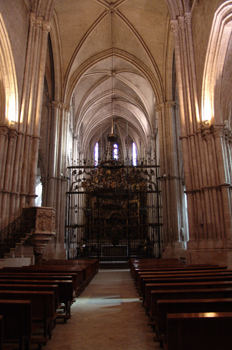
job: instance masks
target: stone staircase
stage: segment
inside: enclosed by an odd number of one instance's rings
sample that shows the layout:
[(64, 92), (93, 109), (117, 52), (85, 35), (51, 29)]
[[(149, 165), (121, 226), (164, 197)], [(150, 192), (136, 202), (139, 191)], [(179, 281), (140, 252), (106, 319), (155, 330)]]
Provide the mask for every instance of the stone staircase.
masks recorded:
[(22, 214), (7, 226), (0, 232), (0, 260), (6, 259), (10, 257), (14, 257), (16, 251), (27, 241), (28, 245), (32, 246), (35, 258), (35, 263), (38, 264), (42, 263), (42, 255), (44, 248), (51, 238), (55, 236), (55, 212), (53, 208), (41, 207), (31, 207), (27, 208), (23, 208)]
[(0, 244), (0, 259), (5, 259), (10, 258), (15, 256), (15, 252), (31, 237), (31, 233), (30, 233), (20, 238), (20, 241), (14, 242), (10, 242), (7, 244)]
[(129, 265), (128, 261), (100, 261), (100, 269), (129, 269)]
[(0, 232), (0, 259), (6, 259), (14, 256), (14, 252), (28, 240), (32, 234), (32, 231), (30, 227), (31, 226), (28, 221), (22, 214), (22, 215), (17, 218), (7, 226)]

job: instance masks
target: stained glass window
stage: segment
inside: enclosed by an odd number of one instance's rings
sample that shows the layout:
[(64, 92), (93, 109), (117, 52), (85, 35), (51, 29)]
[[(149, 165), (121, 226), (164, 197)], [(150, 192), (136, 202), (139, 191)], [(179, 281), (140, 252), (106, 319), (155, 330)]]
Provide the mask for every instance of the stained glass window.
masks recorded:
[(99, 155), (99, 145), (100, 144), (96, 143), (94, 149), (94, 165), (97, 166), (98, 165)]
[(113, 158), (114, 160), (118, 160), (118, 146), (119, 145), (115, 144), (113, 146)]
[(132, 165), (135, 166), (137, 165), (137, 148), (135, 143), (133, 141), (132, 146)]

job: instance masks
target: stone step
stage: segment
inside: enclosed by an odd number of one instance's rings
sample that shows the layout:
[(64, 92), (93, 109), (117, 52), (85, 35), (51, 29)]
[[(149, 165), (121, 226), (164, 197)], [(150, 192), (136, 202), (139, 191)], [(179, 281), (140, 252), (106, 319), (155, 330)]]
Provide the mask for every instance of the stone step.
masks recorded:
[(129, 263), (126, 261), (100, 261), (100, 269), (129, 269)]

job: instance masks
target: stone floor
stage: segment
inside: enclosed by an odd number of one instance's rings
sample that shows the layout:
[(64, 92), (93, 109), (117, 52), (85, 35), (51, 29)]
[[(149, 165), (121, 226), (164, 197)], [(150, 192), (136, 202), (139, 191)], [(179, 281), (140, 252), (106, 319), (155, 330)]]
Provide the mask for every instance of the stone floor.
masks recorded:
[(52, 338), (43, 349), (46, 350), (156, 350), (160, 349), (159, 343), (154, 343), (153, 338), (154, 334), (151, 328), (147, 324), (148, 319), (146, 315), (139, 299), (131, 276), (129, 270), (100, 270), (83, 292), (76, 300), (71, 308), (72, 318), (65, 323), (58, 323), (52, 333)]

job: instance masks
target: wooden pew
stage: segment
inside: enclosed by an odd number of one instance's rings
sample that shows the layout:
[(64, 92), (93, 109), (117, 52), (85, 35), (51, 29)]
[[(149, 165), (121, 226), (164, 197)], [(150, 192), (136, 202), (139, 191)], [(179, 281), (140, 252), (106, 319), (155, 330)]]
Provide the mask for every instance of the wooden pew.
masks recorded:
[(64, 264), (54, 264), (34, 265), (27, 266), (21, 267), (25, 270), (29, 270), (34, 271), (36, 270), (41, 272), (48, 271), (52, 272), (57, 271), (68, 272), (68, 271), (72, 272), (76, 272), (78, 274), (83, 274), (83, 284), (84, 286), (91, 280), (92, 276), (92, 267), (89, 263), (85, 263), (77, 264), (78, 263), (72, 264), (66, 264), (62, 263)]
[(89, 259), (83, 260), (73, 259), (69, 260), (59, 259), (49, 259), (51, 260), (43, 261), (43, 265), (67, 265), (83, 267), (87, 267), (86, 272), (86, 278), (88, 281), (92, 279), (94, 275), (98, 272), (99, 264), (99, 260), (97, 259)]
[[(0, 300), (0, 315), (2, 315), (3, 319), (2, 335), (2, 339), (3, 343), (17, 343), (19, 350), (30, 350), (30, 344), (32, 332), (31, 306), (31, 302), (28, 300)], [(2, 349), (8, 349), (13, 347), (11, 346), (7, 346), (3, 344)]]
[(231, 326), (232, 322), (232, 312), (223, 312), (217, 313), (211, 312), (213, 313), (190, 313), (168, 314), (167, 325), (168, 330), (167, 333), (167, 340), (164, 344), (165, 350), (231, 350), (232, 338)]
[(148, 278), (151, 281), (158, 278), (163, 280), (167, 279), (178, 278), (184, 277), (183, 278), (203, 276), (207, 277), (214, 276), (231, 276), (232, 274), (232, 270), (226, 270), (222, 271), (218, 270), (214, 270), (208, 271), (210, 270), (202, 271), (195, 270), (191, 271), (175, 272), (169, 273), (171, 272), (157, 273), (150, 273), (146, 274), (140, 273), (138, 275), (138, 283), (137, 287), (140, 294), (142, 294), (142, 293), (144, 289), (144, 284), (148, 282)]
[(46, 285), (41, 284), (19, 284), (21, 283), (16, 284), (10, 283), (12, 284), (3, 284), (0, 280), (0, 290), (5, 291), (3, 290), (28, 291), (40, 291), (38, 292), (45, 291), (50, 291), (54, 293), (54, 302), (55, 310), (59, 308), (60, 305), (59, 300), (59, 289), (58, 285), (54, 285), (50, 284)]
[(212, 288), (208, 289), (207, 288), (203, 289), (188, 289), (174, 290), (176, 289), (170, 290), (158, 290), (152, 291), (151, 296), (151, 309), (150, 314), (151, 320), (156, 320), (157, 318), (157, 308), (158, 300), (174, 300), (179, 299), (183, 300), (190, 299), (215, 299), (232, 298), (232, 288)]
[(148, 273), (149, 274), (153, 273), (160, 274), (169, 273), (169, 274), (178, 272), (181, 273), (188, 273), (192, 271), (213, 271), (217, 270), (222, 271), (226, 270), (228, 268), (225, 266), (207, 266), (209, 267), (201, 266), (182, 266), (178, 267), (179, 266), (175, 267), (155, 268), (136, 268), (134, 272), (134, 278), (135, 284), (138, 284), (138, 277), (139, 273), (143, 273), (144, 274)]
[(3, 316), (0, 316), (0, 350), (13, 350), (15, 349), (15, 345), (13, 344), (3, 344)]
[(176, 289), (174, 290), (189, 289), (195, 289), (218, 288), (223, 289), (228, 288), (232, 288), (232, 281), (205, 281), (201, 282), (197, 282), (179, 283), (164, 283), (150, 284), (146, 284), (145, 289), (145, 304), (144, 304), (147, 311), (149, 314), (151, 307), (151, 292), (155, 290), (169, 290)]
[(172, 284), (176, 284), (187, 283), (208, 282), (232, 281), (232, 272), (231, 275), (223, 276), (214, 275), (208, 276), (194, 275), (196, 276), (187, 275), (184, 277), (180, 277), (177, 275), (168, 277), (170, 278), (147, 278), (143, 279), (141, 289), (141, 295), (144, 300), (145, 300), (146, 291), (146, 287), (147, 285), (152, 286), (150, 285), (165, 284), (165, 285)]
[(17, 273), (14, 278), (15, 279), (0, 279), (0, 283), (5, 284), (27, 284), (48, 285), (48, 284), (55, 285), (53, 284), (58, 285), (59, 297), (59, 303), (63, 303), (65, 306), (65, 314), (61, 314), (57, 317), (59, 318), (63, 318), (64, 322), (71, 317), (71, 305), (73, 301), (73, 292), (72, 281), (70, 280), (36, 280), (32, 278), (35, 276), (31, 276), (27, 278), (23, 279), (18, 279)]
[(134, 268), (140, 266), (147, 266), (152, 267), (150, 266), (157, 267), (167, 266), (178, 265), (184, 265), (184, 264), (182, 260), (178, 258), (174, 258), (156, 259), (153, 258), (149, 259), (140, 259), (134, 258), (136, 259), (130, 258), (129, 261), (129, 266), (132, 271), (133, 271)]
[(53, 323), (55, 317), (56, 317), (54, 305), (54, 293), (49, 291), (30, 291), (8, 290), (0, 290), (0, 300), (29, 300), (31, 304), (31, 317), (34, 325), (38, 324), (42, 324), (43, 329), (44, 333), (44, 338), (36, 338), (34, 341), (39, 344), (46, 344), (48, 340), (47, 336), (50, 336), (49, 332), (51, 331), (51, 323)]
[(174, 300), (158, 300), (157, 307), (157, 313), (156, 324), (155, 328), (157, 336), (154, 340), (163, 341), (164, 337), (167, 333), (167, 315), (173, 313), (191, 313), (214, 312), (232, 312), (232, 299), (226, 298), (222, 299), (218, 298), (216, 299), (196, 299)]
[(0, 269), (0, 280), (1, 278), (10, 279), (15, 278), (15, 276), (17, 276), (23, 279), (27, 278), (27, 277), (35, 279), (50, 280), (59, 280), (57, 279), (64, 280), (72, 280), (73, 284), (73, 291), (77, 294), (78, 294), (78, 290), (81, 285), (83, 282), (83, 274), (78, 276), (77, 273), (75, 273), (69, 272), (68, 274), (65, 272), (49, 272), (31, 271), (15, 268), (8, 270), (3, 269), (5, 270)]

